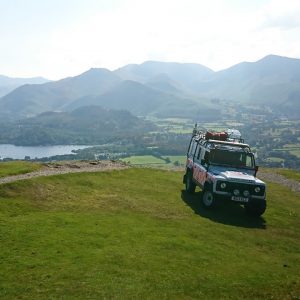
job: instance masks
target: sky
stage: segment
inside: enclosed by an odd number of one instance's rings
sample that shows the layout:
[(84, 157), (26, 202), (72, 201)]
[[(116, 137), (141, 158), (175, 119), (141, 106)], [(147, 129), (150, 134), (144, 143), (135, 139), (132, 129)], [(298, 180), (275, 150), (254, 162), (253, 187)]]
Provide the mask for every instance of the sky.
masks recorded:
[(198, 63), (217, 71), (244, 61), (256, 61), (270, 54), (300, 58), (300, 0), (149, 0), (0, 0), (0, 74), (12, 77), (30, 77), (41, 76), (53, 80), (77, 75), (91, 68), (105, 68), (113, 70), (131, 63), (139, 64), (148, 60), (189, 63)]

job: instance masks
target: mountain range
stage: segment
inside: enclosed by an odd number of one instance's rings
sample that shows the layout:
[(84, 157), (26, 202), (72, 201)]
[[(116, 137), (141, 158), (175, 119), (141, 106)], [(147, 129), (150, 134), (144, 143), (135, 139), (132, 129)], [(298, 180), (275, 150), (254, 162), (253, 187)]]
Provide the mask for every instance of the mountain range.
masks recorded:
[(42, 77), (24, 78), (13, 78), (1, 75), (0, 76), (0, 97), (4, 96), (18, 87), (27, 84), (40, 84), (44, 83), (49, 82), (49, 80)]
[(298, 118), (300, 110), (300, 59), (269, 55), (256, 62), (244, 62), (221, 71), (216, 72), (200, 64), (174, 63), (149, 61), (139, 65), (135, 64), (127, 65), (114, 71), (99, 68), (95, 68), (77, 76), (56, 81), (37, 84), (28, 84), (20, 86), (4, 96), (0, 100), (0, 118), (5, 119), (20, 119), (34, 116), (46, 111), (60, 111), (67, 112), (83, 106), (92, 105), (98, 105), (108, 109), (125, 109), (138, 116), (177, 117), (186, 117), (203, 116), (204, 119), (217, 118), (221, 112), (220, 103), (228, 101), (238, 103), (268, 106), (277, 111)]

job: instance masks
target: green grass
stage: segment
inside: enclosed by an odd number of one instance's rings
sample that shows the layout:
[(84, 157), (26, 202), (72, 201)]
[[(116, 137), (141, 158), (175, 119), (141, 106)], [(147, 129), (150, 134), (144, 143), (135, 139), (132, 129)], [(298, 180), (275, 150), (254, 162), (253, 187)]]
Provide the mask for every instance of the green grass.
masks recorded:
[(120, 160), (127, 162), (131, 162), (129, 163), (134, 165), (137, 164), (147, 165), (145, 164), (165, 164), (165, 161), (159, 158), (149, 155), (146, 155), (142, 156), (132, 156), (123, 158)]
[(300, 172), (295, 170), (289, 169), (276, 169), (276, 172), (290, 179), (292, 179), (300, 182)]
[(296, 143), (292, 144), (286, 144), (282, 147), (287, 148), (300, 148), (300, 144), (294, 144)]
[(300, 295), (300, 232), (300, 204), (298, 195), (277, 184), (268, 184), (268, 208), (263, 218), (255, 219), (246, 216), (241, 206), (221, 205), (216, 211), (205, 211), (199, 204), (200, 191), (191, 197), (182, 192), (182, 173), (158, 170), (137, 168), (103, 173), (82, 173), (36, 178), (0, 186), (0, 298), (7, 299), (234, 299), (298, 299)]
[(206, 129), (206, 130), (211, 131), (209, 130), (216, 131), (222, 131), (226, 129), (227, 127), (227, 125), (222, 122), (211, 122), (207, 123), (204, 123), (200, 125)]
[(290, 150), (289, 153), (298, 157), (299, 159), (300, 157), (300, 149), (296, 149), (294, 150)]
[[(186, 156), (176, 156), (172, 155), (166, 156), (162, 156), (163, 159), (158, 158), (150, 155), (146, 155), (142, 156), (133, 156), (122, 158), (121, 160), (125, 162), (129, 162), (132, 165), (138, 165), (149, 166), (154, 165), (155, 167), (172, 168), (174, 167), (174, 163), (177, 161), (180, 165), (184, 165), (186, 162)], [(168, 158), (171, 159), (170, 160), (170, 163), (166, 163), (164, 159)]]
[(287, 151), (291, 154), (297, 156), (299, 159), (300, 155), (300, 145), (298, 144), (285, 144), (283, 147), (283, 149), (278, 149), (281, 151)]
[(169, 132), (179, 134), (191, 134), (192, 132), (193, 131), (189, 128), (182, 128), (178, 127), (180, 128), (173, 128), (169, 130)]
[(242, 123), (234, 121), (227, 121), (226, 123), (227, 127), (231, 128), (235, 128), (239, 126), (243, 126), (245, 124), (243, 123)]
[(284, 162), (284, 159), (276, 157), (269, 157), (268, 156), (267, 161), (272, 162), (280, 162), (278, 163), (283, 162)]
[(170, 158), (171, 164), (175, 164), (173, 163), (177, 161), (182, 165), (185, 165), (187, 159), (186, 156), (176, 156), (171, 155), (167, 156), (163, 156), (163, 158), (167, 158), (168, 156), (169, 160)]
[(4, 177), (6, 176), (22, 174), (32, 172), (37, 170), (41, 168), (43, 166), (40, 164), (31, 162), (19, 161), (13, 161), (11, 162), (0, 162), (0, 177)]

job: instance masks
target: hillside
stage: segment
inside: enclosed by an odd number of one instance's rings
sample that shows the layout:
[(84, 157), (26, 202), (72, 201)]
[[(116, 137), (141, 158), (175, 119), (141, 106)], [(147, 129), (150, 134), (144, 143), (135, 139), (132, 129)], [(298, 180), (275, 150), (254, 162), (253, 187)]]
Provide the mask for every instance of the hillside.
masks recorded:
[(252, 102), (267, 105), (279, 105), (284, 103), (294, 94), (300, 92), (300, 59), (296, 59), (271, 55), (269, 55), (258, 61), (253, 63), (247, 62), (241, 63), (219, 72), (215, 72), (211, 77), (204, 81), (199, 83), (197, 92), (208, 97), (216, 97), (222, 99), (228, 99), (236, 101)]
[(29, 299), (52, 298), (66, 298), (162, 299), (176, 298), (237, 299), (296, 299), (300, 293), (299, 268), (300, 258), (297, 254), (300, 246), (299, 225), (299, 195), (277, 184), (268, 184), (268, 208), (263, 218), (253, 219), (247, 217), (241, 207), (221, 205), (216, 211), (205, 211), (198, 203), (199, 192), (193, 197), (188, 197), (182, 190), (182, 173), (145, 169), (128, 169), (119, 171), (96, 173), (82, 173), (45, 177), (1, 185), (0, 190), (1, 240), (0, 297)]
[(111, 72), (105, 69), (92, 69), (82, 74), (74, 77), (65, 78), (61, 80), (38, 85), (28, 85), (22, 86), (0, 99), (0, 116), (12, 119), (20, 119), (26, 117), (30, 117), (46, 111), (62, 111), (64, 107), (76, 99), (88, 95), (93, 95), (103, 93), (119, 82), (119, 78)]
[(200, 80), (204, 80), (210, 76), (214, 73), (211, 69), (199, 64), (187, 63), (166, 62), (148, 61), (139, 65), (135, 64), (127, 65), (114, 71), (116, 74), (124, 80), (131, 80), (143, 83), (150, 82), (154, 79), (156, 79), (160, 76), (166, 76), (176, 84), (182, 91), (184, 93), (193, 91), (195, 87), (195, 83)]
[(0, 143), (9, 143), (17, 145), (46, 145), (77, 144), (81, 145), (90, 144), (99, 144), (124, 139), (131, 137), (135, 138), (147, 132), (155, 129), (155, 126), (149, 122), (145, 122), (127, 111), (106, 109), (99, 106), (84, 106), (69, 112), (46, 112), (34, 117), (25, 119), (21, 121), (7, 123), (3, 123), (0, 127)]
[(217, 109), (209, 109), (206, 104), (201, 105), (192, 100), (176, 96), (169, 93), (166, 93), (134, 81), (127, 80), (122, 82), (114, 88), (104, 94), (97, 96), (87, 96), (79, 99), (71, 103), (66, 109), (72, 109), (86, 105), (98, 105), (112, 109), (122, 109), (127, 110), (136, 115), (141, 116), (154, 115), (158, 117), (188, 117), (192, 118), (200, 114), (199, 112), (205, 112), (205, 116), (209, 119), (209, 117), (214, 117), (220, 113)]
[(270, 55), (256, 62), (244, 62), (221, 71), (215, 72), (204, 66), (197, 64), (168, 63), (149, 61), (139, 65), (128, 65), (113, 71), (105, 69), (92, 69), (77, 76), (37, 85), (23, 85), (0, 99), (0, 118), (5, 119), (20, 119), (33, 116), (46, 111), (65, 111), (87, 105), (100, 105), (108, 108), (125, 109), (136, 115), (167, 117), (188, 117), (192, 118), (200, 112), (205, 111), (205, 115), (213, 116), (216, 121), (219, 117), (219, 113), (212, 106), (213, 111), (207, 110), (213, 100), (226, 106), (230, 103), (268, 107), (273, 113), (290, 117), (297, 118), (300, 112), (299, 100), (300, 90), (300, 59), (282, 57)]
[(44, 83), (49, 82), (49, 80), (41, 77), (25, 78), (14, 78), (2, 75), (0, 75), (0, 97), (1, 97), (9, 93), (20, 86), (27, 84), (40, 84)]

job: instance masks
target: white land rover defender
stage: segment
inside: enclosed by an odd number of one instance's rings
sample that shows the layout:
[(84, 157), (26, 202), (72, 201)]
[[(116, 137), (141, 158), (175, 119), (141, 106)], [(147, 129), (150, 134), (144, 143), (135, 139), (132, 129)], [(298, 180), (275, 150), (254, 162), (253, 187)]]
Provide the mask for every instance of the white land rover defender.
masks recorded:
[(247, 213), (256, 216), (262, 215), (266, 209), (266, 187), (265, 183), (257, 178), (256, 175), (258, 168), (255, 163), (255, 158), (248, 144), (244, 143), (238, 130), (230, 129), (224, 132), (202, 132), (197, 130), (197, 125), (196, 123), (187, 153), (186, 172), (183, 179), (188, 193), (194, 193), (196, 186), (199, 186), (202, 190), (202, 204), (207, 208), (213, 207), (216, 203), (222, 199), (227, 199), (244, 205)]

